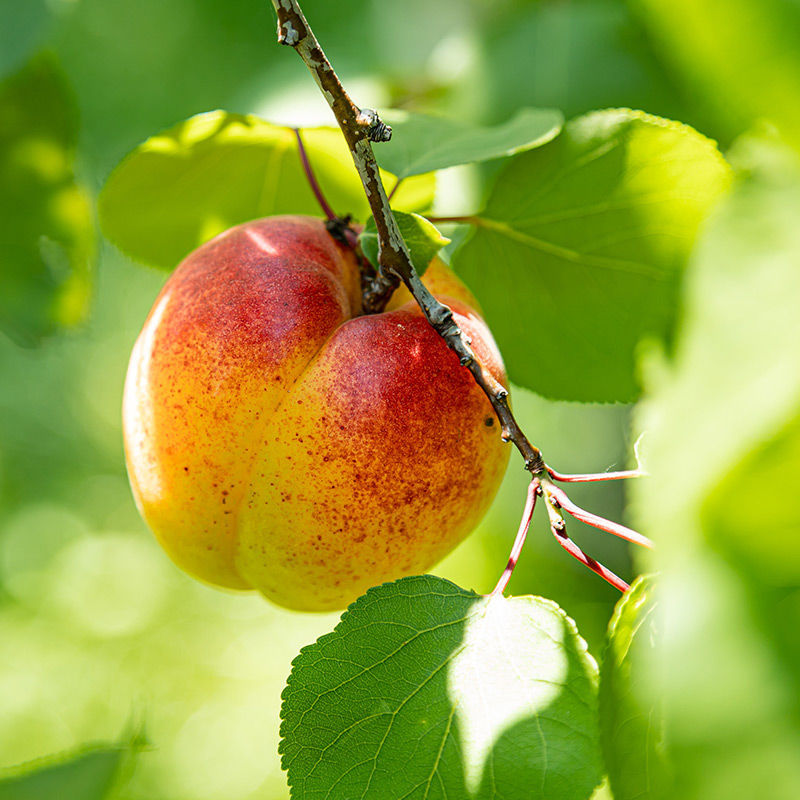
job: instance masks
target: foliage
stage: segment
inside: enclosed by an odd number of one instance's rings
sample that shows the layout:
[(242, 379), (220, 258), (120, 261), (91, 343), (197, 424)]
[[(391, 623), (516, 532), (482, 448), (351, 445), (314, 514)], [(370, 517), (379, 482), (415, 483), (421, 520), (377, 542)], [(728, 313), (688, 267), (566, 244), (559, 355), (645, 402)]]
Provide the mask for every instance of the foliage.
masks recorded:
[(64, 797), (73, 800), (104, 800), (110, 797), (129, 751), (126, 747), (95, 746), (70, 756), (47, 760), (42, 763), (30, 764), (10, 775), (0, 774), (0, 800), (49, 800), (54, 797)]
[[(293, 130), (268, 123), (257, 118), (218, 111), (196, 116), (147, 140), (125, 159), (111, 175), (99, 199), (99, 214), (106, 234), (124, 251), (143, 261), (170, 270), (191, 250), (233, 225), (255, 218), (277, 214), (319, 214), (319, 207), (303, 171)], [(332, 128), (304, 129), (302, 135), (316, 175), (332, 206), (361, 220), (369, 216), (368, 205), (340, 131)], [(398, 209), (421, 210), (431, 204), (433, 181), (423, 178), (403, 184), (396, 198)]]
[(660, 702), (643, 703), (641, 682), (646, 673), (646, 661), (659, 645), (660, 633), (654, 621), (657, 606), (652, 597), (653, 581), (640, 576), (618, 605), (610, 622), (601, 670), (599, 697), (599, 715), (602, 747), (610, 784), (615, 800), (631, 800), (638, 797), (647, 797), (656, 800), (669, 797), (671, 779), (666, 761), (663, 721)]
[(544, 109), (522, 109), (504, 124), (492, 127), (473, 127), (456, 120), (389, 109), (382, 114), (386, 122), (391, 123), (396, 146), (380, 148), (377, 155), (382, 166), (402, 179), (455, 166), (500, 158), (523, 152), (546, 143), (559, 133), (564, 117), (558, 110)]
[[(262, 0), (143, 0), (134, 10), (126, 0), (32, 1), (0, 7), (0, 211), (0, 471), (0, 767), (58, 752), (76, 751), (75, 760), (27, 763), (0, 782), (0, 796), (100, 798), (114, 775), (113, 796), (243, 800), (286, 797), (278, 740), (294, 797), (585, 797), (607, 773), (597, 798), (669, 800), (800, 797), (800, 498), (795, 487), (800, 455), (800, 233), (798, 20), (796, 2), (609, 0), (408, 3), (304, 1), (305, 12), (354, 97), (363, 105), (384, 106), (395, 140), (376, 148), (393, 204), (420, 267), (445, 241), (428, 217), (461, 217), (443, 252), (485, 308), (512, 377), (515, 414), (554, 466), (579, 471), (620, 467), (640, 431), (649, 478), (632, 489), (633, 514), (657, 547), (633, 569), (620, 544), (571, 526), (590, 552), (623, 573), (648, 570), (612, 612), (615, 594), (562, 558), (544, 529), (534, 528), (511, 586), (516, 597), (487, 599), (458, 585), (488, 589), (502, 568), (524, 491), (525, 475), (513, 464), (497, 502), (479, 530), (436, 574), (373, 588), (337, 620), (281, 612), (254, 598), (216, 594), (175, 574), (141, 526), (125, 483), (117, 419), (125, 360), (164, 274), (140, 270), (105, 244), (97, 286), (91, 284), (95, 234), (86, 189), (98, 190), (102, 230), (126, 254), (169, 271), (194, 246), (233, 224), (269, 213), (320, 213), (302, 171), (293, 125), (299, 125), (314, 172), (336, 211), (367, 223), (363, 250), (374, 251), (366, 202), (347, 152), (306, 72), (290, 53), (269, 43), (273, 20)], [(133, 709), (142, 709), (155, 745), (128, 771), (118, 769), (119, 749), (84, 750), (92, 741), (117, 741)], [(577, 487), (575, 499), (614, 518), (624, 513), (621, 487)], [(632, 401), (643, 395), (629, 434), (627, 408), (562, 402)]]
[[(420, 275), (424, 274), (433, 257), (446, 245), (452, 241), (442, 235), (430, 221), (420, 215), (394, 211), (393, 213), (404, 241), (408, 249), (413, 264)], [(370, 216), (359, 238), (359, 244), (365, 257), (377, 268), (379, 267), (378, 256), (378, 237), (374, 218)]]
[(348, 609), (334, 631), (300, 652), (284, 693), (281, 753), (294, 797), (435, 798), (460, 797), (525, 799), (533, 786), (542, 797), (586, 798), (601, 778), (599, 748), (594, 727), (596, 711), (596, 666), (570, 619), (551, 601), (530, 597), (482, 597), (430, 575), (374, 587)]
[[(734, 161), (741, 167), (733, 190), (715, 214), (696, 250), (687, 288), (684, 323), (672, 366), (649, 366), (655, 390), (640, 419), (651, 437), (649, 464), (654, 479), (637, 490), (637, 510), (658, 544), (660, 628), (665, 632), (656, 656), (651, 661), (645, 698), (663, 698), (676, 777), (675, 796), (712, 800), (767, 791), (770, 798), (795, 798), (800, 790), (800, 751), (798, 649), (800, 572), (798, 568), (800, 497), (794, 489), (800, 397), (797, 302), (800, 297), (800, 241), (795, 220), (800, 207), (797, 156), (769, 142), (748, 139), (737, 145)], [(744, 490), (753, 476), (758, 491), (750, 497)]]
[(82, 319), (88, 304), (91, 266), (94, 248), (94, 229), (88, 198), (75, 177), (73, 163), (76, 135), (76, 125), (65, 83), (52, 59), (42, 55), (0, 83), (0, 243), (0, 273), (3, 277), (3, 290), (0, 296), (0, 327), (18, 341), (31, 344), (60, 325), (74, 325)]
[[(609, 110), (573, 119), (558, 138), (542, 148), (512, 159), (496, 179), (484, 208), (478, 213), (476, 230), (453, 256), (453, 263), (480, 298), (506, 359), (511, 379), (550, 398), (587, 401), (630, 401), (639, 394), (635, 378), (635, 349), (643, 336), (668, 337), (675, 316), (679, 278), (699, 224), (728, 182), (728, 169), (713, 144), (688, 127), (636, 112)], [(540, 361), (528, 357), (532, 325), (538, 346), (551, 357)]]

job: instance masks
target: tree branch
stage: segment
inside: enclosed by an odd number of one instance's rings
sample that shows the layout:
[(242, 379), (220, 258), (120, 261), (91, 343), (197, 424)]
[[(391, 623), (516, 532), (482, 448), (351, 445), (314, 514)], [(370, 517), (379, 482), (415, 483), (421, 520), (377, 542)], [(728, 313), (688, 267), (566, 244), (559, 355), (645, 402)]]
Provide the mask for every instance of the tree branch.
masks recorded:
[[(514, 569), (531, 522), (537, 494), (544, 493), (552, 531), (559, 543), (572, 555), (621, 591), (627, 591), (628, 584), (582, 551), (567, 535), (560, 508), (591, 525), (639, 544), (650, 546), (649, 540), (632, 530), (592, 514), (573, 504), (562, 490), (553, 485), (552, 480), (568, 481), (609, 480), (638, 476), (640, 470), (596, 475), (562, 475), (546, 466), (540, 451), (528, 441), (510, 410), (507, 391), (478, 360), (469, 341), (455, 321), (451, 309), (439, 302), (424, 285), (414, 267), (392, 212), (370, 142), (389, 141), (392, 129), (384, 125), (375, 111), (357, 107), (346, 92), (308, 24), (297, 0), (271, 0), (278, 15), (278, 42), (294, 48), (309, 68), (330, 106), (343, 133), (363, 185), (377, 228), (379, 273), (367, 268), (362, 269), (362, 300), (365, 313), (374, 313), (382, 310), (401, 280), (419, 305), (427, 320), (469, 371), (489, 399), (500, 422), (503, 441), (512, 442), (524, 458), (525, 467), (532, 475), (525, 510), (507, 566), (492, 594), (502, 594)], [(439, 221), (480, 223), (476, 217), (441, 217)], [(328, 225), (346, 226), (346, 221), (334, 217)]]
[(535, 475), (544, 473), (546, 468), (540, 451), (529, 442), (515, 420), (508, 403), (508, 392), (477, 359), (467, 338), (455, 322), (451, 309), (438, 301), (424, 285), (414, 267), (391, 210), (370, 142), (389, 141), (392, 129), (383, 124), (376, 112), (370, 109), (360, 109), (349, 97), (314, 35), (297, 0), (272, 0), (278, 18), (278, 41), (295, 49), (311, 72), (330, 106), (342, 131), (361, 179), (376, 225), (379, 245), (378, 258), (380, 273), (374, 277), (364, 292), (364, 310), (369, 313), (381, 310), (401, 280), (405, 284), (432, 326), (469, 370), (490, 401), (500, 422), (503, 440), (512, 442), (523, 456), (526, 468)]

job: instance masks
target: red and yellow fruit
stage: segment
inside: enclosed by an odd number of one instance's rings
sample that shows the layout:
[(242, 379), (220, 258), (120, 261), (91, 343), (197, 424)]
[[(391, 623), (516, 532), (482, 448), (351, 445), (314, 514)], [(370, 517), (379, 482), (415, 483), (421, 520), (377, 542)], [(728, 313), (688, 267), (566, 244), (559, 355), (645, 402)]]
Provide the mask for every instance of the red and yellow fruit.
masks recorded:
[[(502, 478), (507, 459), (488, 400), (426, 321), (405, 289), (397, 291), (385, 313), (361, 314), (359, 269), (352, 252), (331, 238), (320, 219), (286, 216), (265, 219), (234, 227), (191, 253), (166, 282), (134, 347), (126, 382), (123, 413), (126, 456), (133, 491), (142, 514), (166, 551), (182, 569), (205, 581), (234, 589), (256, 589), (275, 602), (297, 610), (341, 609), (373, 584), (428, 570), (472, 530), (486, 510)], [(498, 380), (505, 381), (500, 355), (470, 293), (440, 261), (433, 262), (424, 279), (433, 293), (450, 306), (483, 362)]]

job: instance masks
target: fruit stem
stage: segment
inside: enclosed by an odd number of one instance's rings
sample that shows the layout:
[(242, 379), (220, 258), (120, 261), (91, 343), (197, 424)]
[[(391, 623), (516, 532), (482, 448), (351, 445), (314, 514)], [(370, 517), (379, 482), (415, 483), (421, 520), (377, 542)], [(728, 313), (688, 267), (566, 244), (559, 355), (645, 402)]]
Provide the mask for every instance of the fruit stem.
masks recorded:
[(529, 484), (526, 502), (519, 528), (505, 569), (492, 592), (491, 595), (497, 595), (503, 593), (513, 573), (524, 545), (534, 512), (536, 499), (540, 491), (539, 480), (533, 477)]
[(303, 168), (310, 186), (320, 206), (328, 221), (335, 220), (337, 216), (327, 201), (316, 178), (310, 163), (302, 138), (299, 128), (292, 128), (296, 137), (298, 146), (298, 150)]
[(395, 183), (388, 195), (388, 200), (391, 201), (401, 184), (404, 178), (398, 178)]
[(548, 466), (548, 473), (552, 479), (561, 482), (575, 483), (578, 482), (593, 482), (610, 481), (642, 477), (646, 477), (647, 473), (639, 469), (599, 473), (577, 474), (567, 474), (559, 473)]
[(624, 593), (629, 589), (629, 585), (617, 575), (585, 553), (580, 547), (571, 540), (567, 533), (565, 521), (561, 513), (562, 501), (566, 496), (560, 489), (561, 497), (557, 496), (554, 492), (555, 487), (548, 480), (541, 481), (541, 488), (545, 498), (545, 503), (550, 521), (550, 528), (556, 540), (566, 551), (580, 562), (620, 591)]
[(652, 548), (653, 544), (651, 540), (635, 531), (620, 524), (613, 522), (583, 509), (572, 502), (563, 490), (548, 482), (546, 488), (549, 499), (573, 517), (589, 525), (644, 547)]

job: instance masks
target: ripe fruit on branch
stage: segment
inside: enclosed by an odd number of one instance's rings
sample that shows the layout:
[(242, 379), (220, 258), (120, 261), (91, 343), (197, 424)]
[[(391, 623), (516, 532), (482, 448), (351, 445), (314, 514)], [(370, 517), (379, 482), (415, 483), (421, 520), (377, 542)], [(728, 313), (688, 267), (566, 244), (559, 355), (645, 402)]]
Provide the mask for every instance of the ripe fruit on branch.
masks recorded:
[[(233, 589), (256, 589), (275, 602), (297, 610), (340, 609), (374, 584), (430, 569), (474, 528), (494, 496), (508, 459), (489, 401), (402, 288), (382, 314), (361, 314), (359, 267), (353, 252), (333, 239), (319, 219), (287, 216), (263, 219), (232, 228), (191, 253), (166, 282), (134, 347), (126, 381), (123, 414), (127, 466), (139, 509), (163, 546), (178, 565), (202, 580)], [(498, 380), (505, 381), (501, 359), (488, 329), (477, 314), (473, 297), (441, 261), (434, 261), (423, 278), (431, 291), (451, 307), (481, 360)]]

